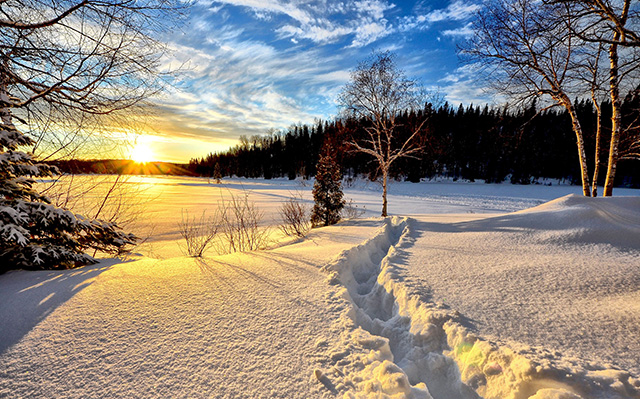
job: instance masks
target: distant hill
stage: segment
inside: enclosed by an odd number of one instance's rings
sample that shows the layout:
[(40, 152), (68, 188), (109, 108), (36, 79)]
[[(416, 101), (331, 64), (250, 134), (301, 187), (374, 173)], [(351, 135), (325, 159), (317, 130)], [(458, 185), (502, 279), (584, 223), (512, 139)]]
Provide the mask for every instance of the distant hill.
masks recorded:
[(45, 163), (56, 166), (62, 173), (85, 174), (115, 174), (138, 175), (194, 175), (187, 168), (187, 164), (181, 164), (165, 162), (152, 162), (140, 163), (130, 160), (121, 159), (93, 160), (82, 160), (73, 159), (69, 160), (61, 160), (46, 162)]

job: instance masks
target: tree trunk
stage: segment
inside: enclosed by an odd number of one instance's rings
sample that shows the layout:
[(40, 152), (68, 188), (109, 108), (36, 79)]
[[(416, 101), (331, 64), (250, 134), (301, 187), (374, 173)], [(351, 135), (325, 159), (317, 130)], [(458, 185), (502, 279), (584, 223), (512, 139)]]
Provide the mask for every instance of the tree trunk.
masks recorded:
[(14, 130), (16, 129), (12, 122), (12, 114), (10, 108), (10, 98), (6, 89), (6, 85), (3, 80), (0, 84), (0, 120), (6, 130)]
[[(618, 151), (621, 129), (621, 109), (619, 89), (619, 72), (617, 44), (612, 44), (609, 49), (610, 67), (610, 91), (612, 111), (611, 121), (612, 123), (612, 129), (607, 172), (603, 196), (612, 196), (613, 188), (617, 165), (618, 155)], [(614, 41), (619, 40), (620, 36), (617, 32), (614, 36)]]
[(383, 167), (383, 172), (382, 170), (383, 178), (383, 203), (381, 216), (383, 217), (387, 217), (388, 216), (387, 211), (387, 193), (388, 173), (388, 169), (387, 167)]
[(592, 197), (597, 197), (597, 188), (599, 175), (600, 163), (601, 132), (601, 109), (599, 105), (594, 100), (594, 104), (596, 109), (596, 116), (597, 124), (595, 141), (596, 139), (595, 148), (595, 152), (594, 171), (592, 183)]
[(582, 129), (575, 110), (571, 102), (568, 98), (564, 100), (564, 104), (570, 115), (574, 132), (576, 134), (579, 160), (581, 168), (581, 175), (583, 194), (586, 198), (590, 196), (590, 185), (587, 166), (583, 135)]

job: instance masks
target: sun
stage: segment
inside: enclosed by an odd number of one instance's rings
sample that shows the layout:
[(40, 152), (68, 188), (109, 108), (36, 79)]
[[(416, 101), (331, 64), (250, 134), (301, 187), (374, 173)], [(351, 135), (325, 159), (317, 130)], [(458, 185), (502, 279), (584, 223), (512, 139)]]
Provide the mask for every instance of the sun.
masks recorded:
[(130, 158), (134, 161), (138, 163), (146, 163), (152, 161), (154, 156), (153, 152), (150, 147), (148, 143), (137, 143), (132, 149), (130, 153)]

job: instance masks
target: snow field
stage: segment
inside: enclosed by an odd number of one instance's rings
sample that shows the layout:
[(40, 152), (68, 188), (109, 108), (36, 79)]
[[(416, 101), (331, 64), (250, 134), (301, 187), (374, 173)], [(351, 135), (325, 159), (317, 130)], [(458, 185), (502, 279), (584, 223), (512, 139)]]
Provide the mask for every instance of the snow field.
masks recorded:
[[(70, 271), (10, 272), (0, 277), (0, 397), (17, 398), (171, 397), (324, 398), (342, 397), (553, 399), (607, 399), (640, 398), (640, 201), (640, 197), (597, 199), (566, 196), (545, 204), (549, 200), (580, 190), (569, 186), (522, 186), (451, 183), (395, 183), (391, 186), (390, 213), (412, 216), (353, 220), (329, 228), (315, 229), (304, 239), (289, 239), (268, 251), (207, 257), (200, 261), (181, 256), (177, 226), (184, 208), (194, 217), (216, 206), (227, 193), (245, 193), (265, 211), (264, 226), (275, 226), (281, 202), (299, 190), (311, 204), (309, 181), (231, 179), (218, 186), (197, 178), (135, 178), (126, 184), (147, 186), (143, 230), (151, 237), (127, 263), (106, 260), (95, 266)], [(362, 181), (344, 192), (370, 217), (379, 215), (379, 186)], [(637, 195), (637, 190), (618, 190), (616, 195)]]
[(139, 397), (172, 398), (334, 398), (333, 393), (317, 381), (314, 372), (339, 334), (333, 323), (340, 313), (325, 307), (324, 295), (328, 287), (317, 267), (332, 257), (372, 235), (380, 223), (363, 221), (359, 224), (313, 230), (305, 241), (264, 252), (235, 254), (197, 259), (182, 257), (160, 260), (145, 257), (118, 264), (110, 261), (78, 270), (33, 272), (13, 271), (0, 277), (0, 339), (5, 345), (0, 350), (0, 398), (124, 398)]

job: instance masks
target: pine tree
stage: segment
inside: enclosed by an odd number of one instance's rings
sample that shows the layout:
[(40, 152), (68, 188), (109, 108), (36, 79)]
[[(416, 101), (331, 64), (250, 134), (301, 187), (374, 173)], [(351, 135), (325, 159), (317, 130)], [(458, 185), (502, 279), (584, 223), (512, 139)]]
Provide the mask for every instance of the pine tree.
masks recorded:
[(64, 209), (53, 206), (47, 197), (37, 192), (33, 187), (36, 178), (50, 176), (57, 171), (55, 167), (34, 163), (33, 155), (19, 150), (22, 147), (32, 145), (33, 140), (19, 131), (12, 122), (11, 101), (4, 84), (0, 84), (0, 274), (12, 269), (64, 269), (97, 262), (84, 252), (89, 249), (110, 253), (117, 253), (129, 244), (134, 244), (136, 236), (122, 232), (117, 225), (98, 220), (91, 220)]
[(213, 176), (212, 176), (215, 180), (216, 185), (221, 183), (222, 176), (223, 177), (221, 169), (220, 164), (219, 162), (216, 162), (214, 166), (213, 172)]
[(340, 213), (345, 204), (341, 184), (341, 175), (340, 168), (336, 161), (335, 152), (331, 146), (326, 146), (318, 162), (313, 191), (314, 203), (311, 218), (311, 222), (314, 227), (336, 224), (340, 219)]

